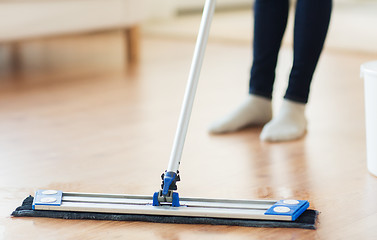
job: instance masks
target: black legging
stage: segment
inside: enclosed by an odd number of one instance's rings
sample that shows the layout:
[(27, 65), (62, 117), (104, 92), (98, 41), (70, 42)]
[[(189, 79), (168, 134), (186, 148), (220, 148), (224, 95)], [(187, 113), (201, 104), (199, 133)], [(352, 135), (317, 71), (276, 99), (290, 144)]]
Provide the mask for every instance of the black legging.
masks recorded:
[[(325, 40), (329, 24), (332, 6), (332, 0), (297, 0), (294, 30), (294, 57), (293, 66), (290, 74), (288, 87), (284, 98), (294, 101), (303, 103), (307, 103), (312, 77), (315, 69)], [(253, 53), (253, 64), (251, 69), (250, 86), (250, 93), (268, 98), (272, 98), (272, 94), (277, 60), (282, 38), (286, 27), (289, 10), (289, 0), (256, 0), (254, 7), (255, 13)]]

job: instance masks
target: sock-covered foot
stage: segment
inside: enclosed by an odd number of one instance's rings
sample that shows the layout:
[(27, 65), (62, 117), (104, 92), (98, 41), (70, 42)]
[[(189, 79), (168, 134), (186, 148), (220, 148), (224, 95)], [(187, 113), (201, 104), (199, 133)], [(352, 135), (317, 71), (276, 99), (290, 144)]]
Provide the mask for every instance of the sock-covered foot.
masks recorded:
[(305, 115), (305, 104), (291, 101), (285, 99), (278, 114), (271, 121), (266, 124), (261, 132), (260, 139), (266, 141), (285, 141), (297, 139), (301, 137), (305, 134), (307, 127), (307, 121)]
[(248, 126), (255, 125), (261, 125), (266, 123), (271, 120), (272, 116), (272, 109), (271, 100), (266, 98), (253, 95), (249, 95), (245, 102), (244, 102), (236, 109), (228, 115), (212, 124), (209, 129), (209, 133), (221, 133), (232, 132), (243, 128)]

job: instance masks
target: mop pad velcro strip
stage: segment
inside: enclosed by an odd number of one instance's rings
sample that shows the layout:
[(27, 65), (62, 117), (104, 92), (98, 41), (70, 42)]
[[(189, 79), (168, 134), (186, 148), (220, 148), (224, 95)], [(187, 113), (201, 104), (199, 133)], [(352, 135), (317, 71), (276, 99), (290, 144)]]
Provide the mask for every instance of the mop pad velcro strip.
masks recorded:
[(22, 206), (18, 207), (11, 215), (14, 217), (44, 217), (49, 218), (93, 220), (103, 220), (126, 221), (138, 221), (160, 223), (187, 224), (198, 224), (221, 225), (252, 227), (288, 228), (316, 229), (316, 221), (318, 212), (314, 210), (307, 210), (300, 215), (295, 221), (260, 220), (250, 219), (234, 219), (220, 218), (198, 217), (176, 216), (151, 215), (137, 214), (100, 213), (90, 212), (60, 211), (33, 210), (32, 206), (34, 198), (30, 196), (23, 201)]

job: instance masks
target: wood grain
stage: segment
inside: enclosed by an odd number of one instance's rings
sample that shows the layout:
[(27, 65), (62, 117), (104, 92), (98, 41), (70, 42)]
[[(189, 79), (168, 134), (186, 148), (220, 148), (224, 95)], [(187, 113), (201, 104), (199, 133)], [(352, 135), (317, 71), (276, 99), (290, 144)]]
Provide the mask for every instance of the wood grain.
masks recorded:
[[(142, 194), (151, 194), (160, 187), (160, 175), (167, 165), (195, 42), (172, 40), (165, 38), (143, 38), (140, 63), (131, 71), (123, 68), (121, 53), (123, 37), (119, 32), (85, 39), (85, 45), (66, 39), (50, 43), (47, 49), (36, 51), (51, 61), (41, 61), (39, 68), (31, 68), (27, 59), (17, 75), (3, 73), (0, 82), (0, 157), (2, 166), (0, 170), (0, 239), (235, 239), (376, 239), (377, 215), (377, 179), (366, 171), (363, 96), (363, 83), (359, 76), (359, 65), (377, 56), (373, 55), (325, 51), (315, 76), (308, 110), (309, 128), (306, 137), (297, 141), (274, 144), (259, 142), (260, 128), (247, 129), (237, 133), (222, 135), (209, 135), (205, 130), (211, 122), (240, 103), (246, 95), (250, 55), (249, 45), (209, 42), (181, 166), (182, 181), (178, 185), (181, 196), (194, 197), (249, 199), (270, 199), (293, 198), (309, 200), (312, 208), (320, 211), (318, 230), (253, 228), (198, 225), (176, 225), (135, 222), (85, 221), (32, 218), (10, 218), (10, 214), (24, 198), (39, 188), (61, 189), (67, 191)], [(279, 59), (274, 106), (279, 107), (291, 61), (291, 50), (284, 48)], [(69, 58), (69, 51), (76, 52), (75, 59)]]

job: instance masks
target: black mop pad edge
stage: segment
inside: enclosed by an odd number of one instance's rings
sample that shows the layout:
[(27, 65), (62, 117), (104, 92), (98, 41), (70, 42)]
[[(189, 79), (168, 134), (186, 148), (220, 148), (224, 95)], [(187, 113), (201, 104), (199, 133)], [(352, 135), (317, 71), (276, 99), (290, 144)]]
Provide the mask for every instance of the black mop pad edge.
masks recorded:
[(32, 210), (33, 197), (29, 196), (24, 200), (22, 205), (12, 212), (11, 216), (16, 217), (37, 217), (56, 218), (65, 219), (98, 220), (127, 221), (138, 221), (158, 223), (185, 224), (196, 224), (219, 225), (254, 227), (283, 228), (293, 228), (312, 229), (316, 229), (316, 222), (318, 214), (318, 211), (314, 210), (307, 210), (298, 218), (294, 221), (257, 220), (243, 219), (234, 219), (218, 218), (200, 217), (174, 216), (130, 214), (107, 213), (60, 211)]

